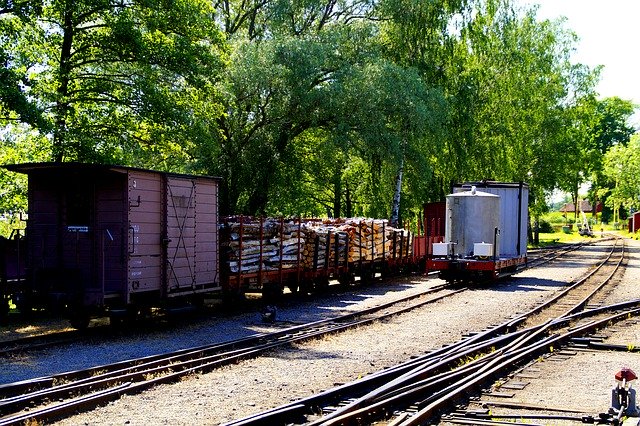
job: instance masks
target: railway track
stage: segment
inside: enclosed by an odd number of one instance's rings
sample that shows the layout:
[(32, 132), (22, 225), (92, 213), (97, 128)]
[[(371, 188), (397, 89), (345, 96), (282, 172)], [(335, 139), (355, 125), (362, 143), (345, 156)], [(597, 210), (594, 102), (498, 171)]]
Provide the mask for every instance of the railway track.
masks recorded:
[(7, 357), (19, 353), (53, 347), (59, 345), (68, 344), (80, 341), (83, 337), (83, 333), (77, 330), (67, 330), (41, 335), (36, 335), (2, 341), (0, 341), (0, 357)]
[[(114, 333), (104, 320), (103, 324), (95, 327), (91, 327), (82, 331), (74, 330), (52, 331), (47, 334), (5, 339), (0, 339), (0, 358), (13, 356), (30, 352), (67, 344), (75, 343), (92, 337), (103, 338), (108, 337)], [(526, 266), (518, 270), (519, 271), (529, 268), (538, 267), (553, 261), (585, 245), (584, 243), (563, 246), (551, 249), (539, 249)], [(152, 323), (144, 322), (145, 323), (137, 322), (135, 327), (127, 327), (139, 333), (138, 328), (142, 328), (142, 332), (152, 331), (157, 328)], [(116, 332), (120, 334), (127, 331), (121, 329), (116, 329)], [(502, 275), (501, 278), (512, 275), (513, 273)], [(41, 327), (46, 328), (46, 321), (45, 321)], [(251, 308), (257, 308), (253, 304), (249, 304)], [(437, 272), (433, 272), (429, 275), (437, 274)]]
[[(276, 333), (263, 334), (232, 342), (174, 352), (168, 354), (143, 358), (89, 369), (0, 386), (0, 425), (22, 423), (29, 420), (46, 421), (89, 409), (118, 398), (122, 395), (140, 392), (158, 384), (175, 381), (188, 374), (207, 371), (229, 363), (254, 356), (277, 347), (359, 326), (416, 308), (464, 290), (464, 288), (451, 289), (446, 286), (438, 286), (421, 294), (409, 297), (403, 302), (409, 305), (397, 308), (399, 301), (377, 307), (371, 310), (309, 325), (291, 327)], [(418, 297), (428, 297), (428, 300), (412, 301)], [(553, 261), (557, 256), (546, 260)], [(48, 401), (59, 401), (53, 404)]]
[[(166, 354), (131, 360), (103, 366), (8, 384), (0, 386), (0, 425), (22, 424), (27, 421), (48, 421), (80, 411), (91, 409), (101, 404), (118, 398), (122, 395), (139, 392), (161, 383), (174, 382), (187, 375), (207, 371), (254, 356), (275, 348), (361, 326), (418, 308), (464, 290), (464, 288), (451, 289), (446, 285), (440, 285), (418, 294), (362, 311), (312, 323), (290, 327), (273, 333), (258, 334), (251, 337), (230, 342), (187, 349)], [(48, 401), (57, 401), (53, 405)]]
[[(445, 348), (430, 353), (422, 357), (362, 379), (286, 405), (233, 422), (227, 425), (307, 424), (316, 425), (357, 425), (375, 423), (408, 426), (428, 423), (486, 386), (519, 366), (549, 352), (551, 348), (559, 348), (577, 338), (587, 335), (618, 321), (640, 314), (640, 299), (616, 305), (596, 307), (593, 302), (611, 283), (614, 276), (622, 272), (625, 255), (624, 244), (615, 243), (605, 260), (584, 277), (573, 284), (565, 291), (542, 306)], [(567, 299), (573, 299), (570, 307), (566, 306)]]

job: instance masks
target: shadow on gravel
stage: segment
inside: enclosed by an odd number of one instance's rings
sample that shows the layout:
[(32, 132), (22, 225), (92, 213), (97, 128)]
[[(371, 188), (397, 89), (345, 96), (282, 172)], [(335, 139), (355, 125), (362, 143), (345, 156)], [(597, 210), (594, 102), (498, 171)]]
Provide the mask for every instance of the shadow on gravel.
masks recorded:
[(404, 284), (380, 284), (375, 286), (362, 287), (358, 288), (357, 287), (338, 293), (332, 293), (325, 295), (299, 296), (294, 300), (283, 302), (276, 305), (278, 310), (278, 320), (298, 322), (306, 322), (324, 319), (337, 316), (345, 313), (351, 310), (358, 310), (357, 305), (367, 300), (380, 296), (384, 296), (393, 293), (402, 293), (416, 287), (416, 285)]
[(566, 287), (569, 283), (562, 281), (529, 277), (511, 277), (508, 282), (501, 283), (492, 288), (496, 291), (503, 292), (514, 292), (518, 291), (523, 292), (538, 292), (542, 289)]

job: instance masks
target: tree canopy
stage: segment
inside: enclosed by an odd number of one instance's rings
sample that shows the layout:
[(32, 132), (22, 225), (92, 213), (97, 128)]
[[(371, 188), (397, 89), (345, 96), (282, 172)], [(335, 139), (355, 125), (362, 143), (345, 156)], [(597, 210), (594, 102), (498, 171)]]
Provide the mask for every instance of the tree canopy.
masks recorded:
[[(608, 150), (624, 148), (634, 130), (626, 123), (635, 106), (619, 98), (598, 100), (595, 90), (599, 70), (570, 62), (576, 38), (563, 21), (538, 20), (535, 9), (518, 9), (511, 0), (217, 0), (173, 1), (169, 2), (89, 0), (4, 1), (0, 1), (1, 73), (0, 98), (0, 162), (41, 161), (76, 161), (121, 164), (172, 171), (203, 173), (222, 177), (220, 200), (222, 213), (395, 217), (412, 219), (423, 203), (441, 199), (452, 181), (492, 179), (530, 182), (534, 209), (542, 209), (545, 193), (557, 187), (571, 191), (587, 179), (611, 190), (610, 168), (603, 159)], [(24, 183), (0, 171), (1, 211), (24, 209)]]

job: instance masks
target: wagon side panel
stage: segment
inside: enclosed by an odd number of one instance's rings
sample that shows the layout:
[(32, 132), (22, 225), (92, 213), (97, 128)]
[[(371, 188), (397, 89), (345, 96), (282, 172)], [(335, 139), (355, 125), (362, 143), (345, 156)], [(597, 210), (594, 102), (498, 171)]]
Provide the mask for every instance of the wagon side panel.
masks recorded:
[(162, 269), (162, 253), (161, 237), (164, 226), (163, 207), (163, 187), (162, 174), (133, 170), (128, 174), (128, 212), (127, 247), (128, 303), (131, 299), (145, 296), (154, 297), (161, 297), (163, 292), (162, 283), (163, 278)]
[(196, 200), (196, 253), (195, 257), (196, 279), (196, 284), (197, 288), (219, 288), (220, 284), (218, 265), (219, 261), (218, 229), (217, 225), (218, 221), (218, 181), (211, 179), (198, 179), (197, 183)]
[(166, 237), (165, 241), (166, 249), (165, 273), (167, 294), (178, 294), (194, 290), (197, 281), (196, 276), (195, 256), (196, 252), (196, 184), (195, 179), (173, 176), (167, 176), (165, 190), (166, 210)]
[(96, 265), (95, 269), (96, 273), (95, 281), (101, 284), (106, 305), (117, 306), (127, 302), (127, 267), (126, 260), (128, 229), (127, 215), (128, 207), (127, 187), (128, 183), (126, 173), (111, 173), (100, 181), (96, 195), (96, 226)]

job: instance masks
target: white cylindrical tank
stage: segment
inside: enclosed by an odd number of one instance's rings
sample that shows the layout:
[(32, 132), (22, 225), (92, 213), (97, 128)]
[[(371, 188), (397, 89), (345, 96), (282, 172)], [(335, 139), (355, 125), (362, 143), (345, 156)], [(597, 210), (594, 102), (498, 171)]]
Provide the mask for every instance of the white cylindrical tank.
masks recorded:
[[(500, 245), (498, 253), (501, 258), (510, 258), (526, 256), (527, 248), (528, 204), (528, 199), (529, 187), (527, 183), (521, 182), (517, 183), (507, 182), (481, 181), (483, 182), (470, 182), (454, 185), (453, 190), (454, 193), (469, 191), (475, 186), (477, 190), (500, 196), (500, 219), (499, 223), (500, 231)], [(492, 241), (484, 241), (488, 243)]]
[(452, 250), (454, 255), (462, 257), (474, 256), (474, 243), (488, 243), (496, 245), (495, 250), (499, 254), (499, 234), (496, 239), (496, 230), (499, 226), (500, 214), (500, 197), (489, 193), (478, 191), (474, 187), (469, 191), (459, 192), (451, 194), (446, 197), (445, 241), (452, 244)]

